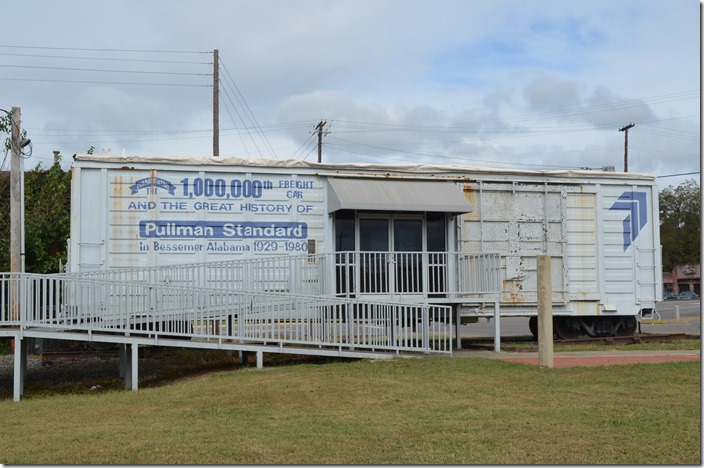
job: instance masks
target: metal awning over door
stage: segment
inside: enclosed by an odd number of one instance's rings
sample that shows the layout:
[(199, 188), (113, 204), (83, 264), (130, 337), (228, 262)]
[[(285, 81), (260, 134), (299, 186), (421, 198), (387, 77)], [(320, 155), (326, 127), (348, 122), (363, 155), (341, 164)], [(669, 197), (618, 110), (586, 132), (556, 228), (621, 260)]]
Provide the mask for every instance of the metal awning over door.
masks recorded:
[(449, 181), (393, 180), (385, 180), (358, 178), (328, 178), (328, 213), (346, 209), (363, 210), (392, 211), (438, 212), (458, 214), (472, 212), (472, 206), (455, 184)]

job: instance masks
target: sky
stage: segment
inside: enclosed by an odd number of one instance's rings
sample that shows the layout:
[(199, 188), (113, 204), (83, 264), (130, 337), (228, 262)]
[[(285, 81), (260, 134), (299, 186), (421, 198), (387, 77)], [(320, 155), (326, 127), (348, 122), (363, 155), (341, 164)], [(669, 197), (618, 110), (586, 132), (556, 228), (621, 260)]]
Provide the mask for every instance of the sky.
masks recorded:
[(635, 124), (628, 132), (628, 171), (656, 175), (661, 188), (700, 178), (701, 43), (699, 2), (694, 0), (609, 0), (571, 1), (549, 0), (236, 0), (122, 0), (118, 2), (27, 0), (3, 3), (4, 33), (0, 43), (0, 109), (21, 108), (21, 124), (31, 142), (31, 155), (25, 162), (25, 169), (52, 164), (54, 151), (60, 151), (66, 169), (76, 153), (143, 156), (211, 156), (213, 152), (213, 50), (218, 49), (220, 156), (317, 161), (317, 124), (323, 121), (323, 163), (434, 164), (526, 169), (624, 168), (625, 125)]

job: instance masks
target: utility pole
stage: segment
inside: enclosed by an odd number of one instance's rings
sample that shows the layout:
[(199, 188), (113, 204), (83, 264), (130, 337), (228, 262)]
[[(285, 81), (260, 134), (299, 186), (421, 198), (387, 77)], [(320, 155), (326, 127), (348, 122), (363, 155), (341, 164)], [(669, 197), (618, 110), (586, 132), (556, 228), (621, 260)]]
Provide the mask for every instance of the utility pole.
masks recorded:
[(219, 50), (214, 48), (213, 55), (213, 132), (213, 156), (219, 156)]
[(325, 126), (326, 122), (327, 121), (321, 120), (315, 128), (318, 130), (318, 163), (322, 163), (322, 147), (323, 127)]
[(21, 113), (19, 107), (13, 107), (11, 117), (11, 149), (12, 153), (11, 158), (10, 199), (10, 269), (12, 273), (19, 273), (23, 272), (21, 247), (22, 241), (22, 225), (21, 221), (22, 203), (22, 196), (21, 181), (22, 173), (20, 153), (20, 117)]
[[(21, 112), (19, 107), (12, 107), (12, 113), (0, 108), (10, 117), (11, 133), (10, 143), (11, 147), (10, 194), (10, 267), (12, 278), (9, 297), (10, 303), (10, 319), (18, 329), (21, 318), (19, 273), (23, 273), (25, 269), (24, 264), (24, 200), (23, 159), (21, 159), (21, 151), (22, 147), (20, 126), (21, 120)], [(15, 356), (15, 370), (13, 399), (18, 402), (23, 391), (23, 377), (26, 370), (27, 354), (26, 340), (12, 338), (10, 346), (11, 351)], [(28, 139), (24, 145), (30, 144)]]
[(624, 172), (628, 172), (628, 130), (633, 127), (634, 127), (634, 123), (630, 123), (630, 124), (623, 127), (618, 130), (621, 132), (625, 132), (625, 136), (624, 157)]

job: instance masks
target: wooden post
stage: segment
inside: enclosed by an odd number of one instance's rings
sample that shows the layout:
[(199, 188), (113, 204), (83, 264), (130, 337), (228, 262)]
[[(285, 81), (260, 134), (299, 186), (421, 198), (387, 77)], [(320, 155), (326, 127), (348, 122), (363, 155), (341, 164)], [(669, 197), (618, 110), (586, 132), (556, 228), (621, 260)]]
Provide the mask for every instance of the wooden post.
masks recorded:
[(539, 366), (543, 367), (554, 368), (553, 349), (553, 325), (552, 302), (552, 282), (550, 256), (544, 255), (537, 256), (537, 276), (538, 324), (538, 336)]

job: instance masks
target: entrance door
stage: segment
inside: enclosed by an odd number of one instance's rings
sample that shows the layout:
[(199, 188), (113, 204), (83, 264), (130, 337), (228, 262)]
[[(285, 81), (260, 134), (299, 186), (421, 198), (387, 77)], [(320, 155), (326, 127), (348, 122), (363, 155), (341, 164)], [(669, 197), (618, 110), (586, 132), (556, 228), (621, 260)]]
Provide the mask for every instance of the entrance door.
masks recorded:
[(393, 245), (392, 261), (395, 266), (395, 293), (423, 293), (423, 264), (422, 260), (423, 242), (423, 219), (393, 219), (393, 229), (392, 233)]
[(351, 210), (341, 210), (335, 213), (334, 230), (336, 258), (336, 293), (344, 297), (356, 293), (387, 297), (398, 294), (416, 299), (420, 296), (443, 297), (447, 290), (447, 216), (443, 213), (362, 213)]
[(390, 218), (386, 217), (359, 218), (359, 241), (360, 261), (359, 270), (360, 274), (359, 283), (361, 293), (370, 294), (388, 294), (390, 290), (388, 262), (390, 248), (389, 231)]
[(424, 221), (422, 215), (360, 215), (358, 224), (359, 228), (360, 272), (359, 284), (361, 293), (370, 294), (379, 294), (414, 293), (423, 294), (422, 256), (424, 241), (423, 225)]

